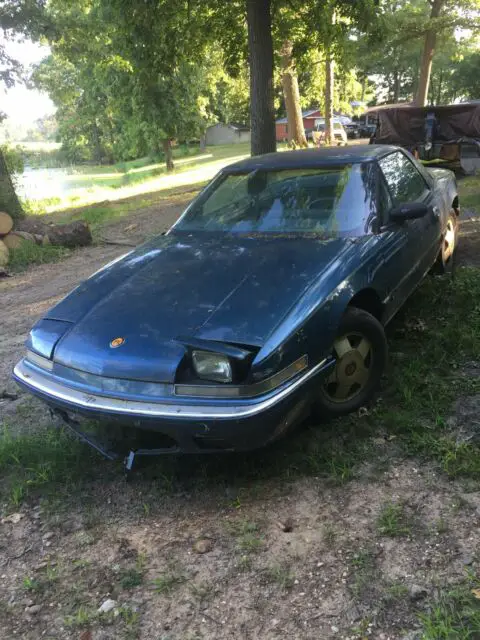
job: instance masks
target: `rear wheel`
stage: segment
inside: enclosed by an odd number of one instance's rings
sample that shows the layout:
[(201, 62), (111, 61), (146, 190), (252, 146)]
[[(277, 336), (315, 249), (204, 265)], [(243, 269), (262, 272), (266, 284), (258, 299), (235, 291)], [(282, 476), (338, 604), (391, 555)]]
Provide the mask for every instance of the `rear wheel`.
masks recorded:
[(339, 327), (333, 347), (332, 354), (336, 360), (335, 366), (328, 378), (324, 380), (319, 391), (315, 408), (320, 415), (338, 416), (346, 414), (356, 410), (368, 403), (378, 387), (385, 368), (387, 356), (387, 343), (383, 327), (375, 317), (365, 311), (352, 307), (347, 309)]

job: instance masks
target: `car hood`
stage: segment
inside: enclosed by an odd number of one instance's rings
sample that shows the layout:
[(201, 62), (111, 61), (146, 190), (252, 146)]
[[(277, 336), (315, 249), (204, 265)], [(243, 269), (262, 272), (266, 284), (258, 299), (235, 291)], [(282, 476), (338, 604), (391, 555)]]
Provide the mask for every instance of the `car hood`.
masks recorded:
[[(184, 336), (260, 347), (303, 293), (320, 278), (325, 278), (325, 296), (337, 284), (331, 279), (332, 267), (341, 264), (353, 241), (341, 238), (326, 240), (310, 236), (248, 236), (172, 233), (144, 245), (112, 266), (108, 266), (81, 285), (48, 313), (47, 318), (70, 323), (70, 328), (58, 342), (54, 352), (54, 360), (60, 364), (103, 376), (158, 381), (173, 381), (176, 369), (185, 352), (180, 336)], [(121, 337), (124, 342), (118, 347), (113, 349), (110, 342)]]

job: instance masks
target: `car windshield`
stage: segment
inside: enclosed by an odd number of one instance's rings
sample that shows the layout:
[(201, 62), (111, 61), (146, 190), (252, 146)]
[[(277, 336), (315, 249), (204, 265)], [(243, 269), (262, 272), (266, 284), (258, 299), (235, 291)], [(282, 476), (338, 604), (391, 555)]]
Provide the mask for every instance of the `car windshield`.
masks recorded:
[(361, 165), (355, 164), (340, 167), (307, 169), (258, 169), (250, 172), (221, 175), (192, 203), (175, 227), (175, 231), (215, 231), (249, 233), (283, 233), (288, 232), (315, 233), (330, 237), (364, 235), (373, 209), (371, 191)]

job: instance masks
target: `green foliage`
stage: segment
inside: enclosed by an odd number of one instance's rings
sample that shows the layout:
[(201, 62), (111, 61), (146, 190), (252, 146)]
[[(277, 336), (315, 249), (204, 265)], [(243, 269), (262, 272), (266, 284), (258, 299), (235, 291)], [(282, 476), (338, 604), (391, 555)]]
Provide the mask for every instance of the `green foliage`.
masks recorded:
[[(473, 73), (475, 61), (472, 56), (478, 48), (477, 38), (470, 32), (455, 31), (456, 27), (466, 28), (474, 26), (479, 17), (470, 13), (475, 7), (480, 8), (479, 0), (464, 0), (454, 3), (448, 0), (444, 4), (443, 11), (440, 18), (430, 20), (431, 4), (425, 0), (382, 0), (379, 7), (380, 13), (379, 19), (380, 29), (377, 37), (361, 37), (355, 45), (356, 65), (361, 75), (376, 75), (377, 92), (382, 98), (379, 102), (394, 102), (411, 100), (416, 93), (425, 32), (429, 28), (433, 28), (437, 37), (432, 69), (429, 102), (435, 104), (446, 104), (458, 98), (476, 97), (475, 90), (477, 74)], [(465, 77), (457, 78), (464, 58), (470, 60), (464, 64)]]
[(206, 126), (218, 120), (231, 121), (237, 120), (246, 121), (248, 114), (248, 82), (246, 74), (239, 72), (234, 79), (224, 71), (225, 56), (212, 41), (207, 27), (208, 15), (202, 3), (192, 3), (187, 7), (169, 0), (153, 6), (129, 0), (94, 0), (74, 5), (64, 0), (54, 0), (50, 5), (50, 16), (57, 26), (56, 35), (51, 38), (52, 54), (37, 67), (34, 76), (35, 86), (48, 92), (57, 106), (58, 133), (69, 162), (79, 163), (88, 160), (103, 163), (161, 154), (164, 140), (182, 141), (200, 138)]
[(6, 40), (21, 36), (37, 37), (49, 31), (50, 25), (45, 13), (45, 0), (12, 0), (8, 2), (4, 2), (0, 8), (0, 33), (4, 36), (0, 40), (0, 84), (10, 87), (23, 79), (24, 70), (20, 62), (7, 53), (5, 45)]
[(460, 55), (460, 59), (455, 66), (451, 73), (452, 77), (451, 82), (456, 97), (460, 97), (466, 99), (477, 99), (480, 95), (480, 76), (479, 72), (480, 66), (480, 53), (478, 50), (480, 43), (477, 42), (477, 49)]
[(21, 174), (24, 169), (24, 160), (21, 152), (18, 147), (14, 148), (8, 145), (0, 145), (0, 151), (3, 155), (9, 172), (13, 179), (15, 174)]

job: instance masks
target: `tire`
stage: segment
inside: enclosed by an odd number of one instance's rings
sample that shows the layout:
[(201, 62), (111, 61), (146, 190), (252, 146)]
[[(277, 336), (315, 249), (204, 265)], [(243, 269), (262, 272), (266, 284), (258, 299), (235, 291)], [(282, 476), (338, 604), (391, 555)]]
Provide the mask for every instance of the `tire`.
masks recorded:
[(455, 258), (458, 242), (458, 218), (455, 212), (450, 212), (447, 222), (447, 229), (445, 234), (442, 238), (441, 246), (435, 263), (433, 267), (432, 272), (437, 275), (449, 274), (453, 275), (455, 267)]
[(383, 326), (376, 318), (367, 312), (353, 307), (349, 307), (343, 317), (338, 329), (337, 337), (331, 351), (337, 360), (335, 367), (329, 377), (323, 381), (318, 393), (314, 408), (315, 413), (319, 416), (335, 417), (344, 415), (359, 409), (370, 401), (378, 387), (386, 365), (388, 348)]

